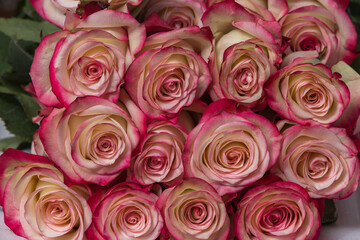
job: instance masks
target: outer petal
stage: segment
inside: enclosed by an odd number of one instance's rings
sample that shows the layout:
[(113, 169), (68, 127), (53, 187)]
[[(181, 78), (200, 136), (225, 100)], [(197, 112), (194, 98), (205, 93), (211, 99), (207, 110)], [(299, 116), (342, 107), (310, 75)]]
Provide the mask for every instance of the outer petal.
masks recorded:
[(61, 107), (62, 105), (52, 91), (51, 81), (50, 83), (49, 68), (50, 62), (57, 44), (61, 39), (66, 37), (69, 33), (68, 31), (64, 30), (45, 36), (40, 43), (38, 47), (35, 51), (34, 59), (31, 67), (30, 74), (35, 90), (37, 96), (40, 102), (47, 106)]

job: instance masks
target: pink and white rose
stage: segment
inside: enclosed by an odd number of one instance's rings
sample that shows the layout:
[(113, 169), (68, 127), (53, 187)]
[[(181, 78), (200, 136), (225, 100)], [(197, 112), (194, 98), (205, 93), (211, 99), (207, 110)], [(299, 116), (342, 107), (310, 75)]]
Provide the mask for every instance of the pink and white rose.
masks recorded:
[(57, 107), (68, 106), (78, 97), (87, 96), (98, 96), (116, 102), (119, 96), (120, 91), (120, 87), (124, 82), (125, 71), (131, 63), (136, 53), (142, 48), (145, 38), (145, 28), (141, 25), (132, 17), (126, 13), (109, 10), (102, 10), (89, 15), (86, 19), (81, 19), (74, 15), (68, 14), (67, 23), (68, 30), (59, 31), (44, 37), (35, 52), (34, 60), (31, 68), (30, 75), (32, 79), (36, 94), (40, 102), (47, 106), (53, 106)]
[(290, 39), (290, 45), (286, 51), (286, 54), (299, 51), (315, 51), (319, 54), (319, 58), (322, 63), (330, 67), (339, 61), (342, 60), (349, 64), (356, 58), (357, 54), (355, 50), (357, 42), (357, 35), (356, 30), (348, 15), (343, 7), (338, 5), (336, 0), (312, 0), (306, 1), (288, 0), (288, 8), (289, 12), (279, 21), (282, 27), (282, 34)]
[(73, 240), (83, 239), (85, 236), (84, 232), (90, 226), (92, 215), (91, 210), (86, 201), (90, 193), (85, 191), (80, 187), (73, 185), (71, 188), (64, 184), (64, 176), (52, 163), (48, 158), (40, 156), (28, 154), (14, 149), (9, 149), (0, 156), (0, 182), (1, 202), (4, 212), (5, 223), (18, 235), (30, 239), (45, 239), (54, 240), (59, 238)]
[(125, 87), (131, 97), (144, 113), (151, 119), (167, 119), (176, 117), (183, 108), (191, 105), (202, 97), (211, 82), (211, 78), (207, 62), (212, 49), (211, 40), (211, 34), (208, 30), (195, 27), (189, 27), (162, 33), (154, 34), (147, 39), (141, 54), (133, 62), (130, 66), (125, 77)]
[(104, 193), (95, 194), (89, 201), (92, 209), (93, 209), (93, 220), (92, 224), (86, 233), (87, 238), (92, 240), (115, 239), (124, 239), (128, 240), (132, 239), (145, 240), (155, 240), (160, 234), (163, 227), (163, 219), (159, 210), (156, 206), (156, 202), (159, 198), (154, 193), (150, 193), (146, 189), (142, 189), (139, 185), (124, 182), (116, 185)]
[(179, 124), (175, 124), (168, 121), (154, 121), (147, 126), (147, 133), (143, 138), (139, 146), (139, 152), (132, 161), (130, 166), (131, 178), (142, 185), (149, 185), (155, 183), (163, 183), (166, 185), (171, 185), (175, 180), (180, 180), (183, 175), (184, 170), (182, 157), (187, 134), (185, 129)]
[(320, 231), (320, 215), (315, 201), (312, 201), (306, 191), (298, 185), (290, 182), (276, 182), (270, 184), (259, 186), (247, 192), (238, 205), (238, 210), (236, 213), (234, 221), (234, 227), (236, 235), (239, 240), (272, 239), (281, 239), (314, 240), (318, 238)]
[(45, 150), (48, 155), (69, 177), (73, 182), (80, 183), (90, 182), (101, 185), (105, 185), (114, 179), (126, 168), (130, 165), (131, 156), (132, 152), (138, 144), (141, 136), (145, 130), (145, 119), (142, 113), (128, 97), (122, 94), (122, 101), (117, 104), (108, 101), (98, 97), (89, 97), (79, 98), (75, 101), (66, 109), (54, 109), (51, 114), (42, 121), (39, 134)]
[(214, 188), (205, 181), (197, 178), (189, 178), (174, 187), (166, 189), (161, 195), (157, 203), (163, 215), (167, 229), (172, 237), (177, 240), (189, 239), (196, 240), (226, 240), (229, 233), (230, 225), (229, 227), (230, 221), (226, 211), (225, 204)]
[(205, 3), (201, 0), (175, 0), (171, 1), (163, 0), (150, 0), (142, 10), (143, 14), (142, 15), (145, 20), (144, 23), (147, 29), (147, 33), (152, 32), (163, 31), (167, 31), (186, 27), (195, 26), (202, 27), (203, 25), (201, 20), (202, 16), (206, 9)]
[(210, 27), (214, 35), (214, 49), (215, 53), (209, 64), (213, 79), (213, 83), (210, 88), (210, 94), (213, 101), (224, 98), (232, 99), (243, 105), (250, 107), (257, 107), (264, 102), (264, 97), (263, 86), (270, 76), (278, 69), (278, 65), (281, 63), (282, 45), (280, 26), (275, 20), (269, 21), (263, 20), (256, 15), (250, 13), (242, 6), (232, 1), (225, 1), (214, 5), (208, 9), (203, 18), (204, 24)]
[(234, 193), (248, 186), (261, 178), (275, 163), (279, 154), (281, 135), (274, 125), (267, 119), (257, 114), (245, 111), (241, 112), (235, 108), (235, 102), (228, 100), (219, 100), (209, 106), (198, 125), (189, 134), (185, 144), (184, 157), (185, 177), (197, 177), (205, 180), (213, 186), (221, 196), (230, 193)]
[(311, 127), (296, 125), (284, 131), (281, 151), (278, 162), (271, 171), (286, 181), (294, 182), (305, 188), (311, 198), (333, 198), (342, 199), (348, 197), (357, 189), (360, 173), (359, 159), (357, 157), (358, 151), (355, 144), (347, 135), (345, 129), (333, 128), (327, 128), (319, 125)]
[[(305, 60), (301, 58), (296, 58), (292, 62), (285, 59), (285, 63), (289, 62), (291, 63), (274, 74), (265, 85), (265, 89), (268, 101), (268, 105), (282, 117), (300, 124), (320, 124), (328, 126), (339, 118), (348, 104), (350, 96), (349, 90), (345, 83), (340, 79), (341, 75), (333, 71), (326, 66), (322, 64), (316, 59)], [(289, 58), (298, 54), (289, 55)]]
[(136, 6), (140, 4), (142, 0), (101, 0), (97, 1), (93, 0), (29, 0), (34, 8), (41, 17), (50, 22), (63, 29), (65, 24), (66, 18), (66, 13), (69, 12), (73, 13), (77, 13), (82, 11), (82, 7), (87, 4), (93, 2), (97, 4), (99, 8), (108, 9), (129, 13), (129, 5)]

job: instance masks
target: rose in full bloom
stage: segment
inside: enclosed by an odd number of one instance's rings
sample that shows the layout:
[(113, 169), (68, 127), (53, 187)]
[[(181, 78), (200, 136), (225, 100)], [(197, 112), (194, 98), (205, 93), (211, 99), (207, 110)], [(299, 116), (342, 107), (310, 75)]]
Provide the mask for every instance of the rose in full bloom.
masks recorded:
[(211, 40), (211, 34), (208, 29), (203, 29), (195, 26), (166, 32), (159, 33), (148, 37), (140, 55), (133, 61), (128, 70), (125, 77), (125, 87), (131, 97), (134, 101), (147, 116), (152, 119), (165, 119), (177, 117), (182, 108), (189, 106), (200, 99), (205, 92), (211, 81), (211, 77), (207, 63), (209, 57), (212, 49)]
[(205, 181), (195, 178), (189, 178), (174, 187), (166, 189), (161, 195), (157, 203), (162, 212), (167, 229), (172, 237), (177, 240), (189, 239), (196, 240), (226, 240), (229, 233), (230, 221), (226, 211), (225, 204), (214, 188)]
[(44, 147), (45, 151), (48, 155), (69, 177), (74, 182), (78, 183), (91, 182), (101, 185), (105, 185), (114, 179), (126, 168), (130, 165), (131, 155), (132, 152), (138, 144), (141, 136), (144, 132), (145, 120), (144, 116), (131, 100), (124, 93), (122, 96), (122, 101), (117, 104), (108, 101), (98, 97), (89, 97), (79, 98), (75, 101), (66, 109), (54, 109), (49, 116), (44, 119), (40, 126), (39, 135)]
[(145, 20), (144, 24), (146, 25), (147, 33), (158, 30), (165, 31), (187, 27), (191, 26), (195, 26), (202, 27), (203, 25), (201, 20), (202, 16), (206, 9), (206, 5), (203, 1), (195, 0), (174, 0), (170, 1), (164, 0), (150, 0), (142, 10), (143, 14), (142, 15)]
[(83, 6), (92, 2), (96, 2), (99, 8), (105, 8), (123, 12), (128, 13), (129, 11), (129, 5), (136, 6), (140, 4), (142, 0), (101, 0), (97, 1), (91, 0), (65, 0), (61, 1), (57, 0), (30, 0), (31, 4), (40, 16), (46, 20), (54, 24), (60, 28), (64, 28), (65, 23), (66, 19), (66, 12), (68, 11), (74, 13), (81, 11)]
[(151, 193), (137, 185), (132, 183), (128, 183), (124, 182), (116, 185), (104, 193), (95, 194), (89, 201), (92, 209), (93, 209), (93, 220), (92, 224), (86, 233), (87, 239), (98, 240), (108, 239), (147, 240), (154, 240), (160, 235), (163, 225), (163, 219), (159, 210), (156, 206), (156, 202), (159, 198), (153, 193)]
[(289, 12), (279, 21), (282, 27), (282, 34), (290, 39), (290, 45), (286, 51), (287, 54), (299, 51), (315, 51), (319, 54), (319, 58), (322, 63), (330, 67), (339, 61), (342, 60), (349, 64), (355, 59), (357, 55), (355, 51), (357, 40), (357, 35), (356, 30), (351, 20), (343, 7), (338, 5), (336, 1), (332, 0), (311, 0), (307, 1), (287, 0)]
[(274, 125), (267, 119), (257, 114), (245, 111), (239, 112), (235, 106), (235, 102), (228, 100), (219, 100), (208, 107), (200, 122), (189, 134), (185, 144), (184, 157), (185, 177), (197, 177), (205, 180), (213, 186), (221, 196), (230, 193), (234, 193), (248, 186), (262, 177), (275, 163), (279, 154), (281, 135)]
[(182, 157), (187, 134), (185, 129), (179, 124), (175, 124), (168, 121), (154, 121), (147, 126), (147, 133), (143, 138), (139, 146), (139, 152), (136, 157), (132, 160), (130, 170), (132, 175), (132, 179), (143, 185), (148, 185), (157, 182), (167, 184), (169, 185), (176, 180), (180, 180), (183, 175), (184, 168), (183, 167)]
[[(341, 75), (335, 72), (315, 59), (304, 61), (304, 58), (295, 58), (292, 62), (273, 75), (265, 85), (265, 89), (267, 96), (269, 106), (281, 116), (287, 119), (300, 124), (320, 124), (328, 126), (339, 118), (348, 104), (350, 95), (349, 90), (345, 83), (340, 79)], [(285, 58), (283, 62), (288, 62)]]
[(290, 182), (277, 182), (265, 185), (254, 188), (247, 192), (238, 205), (238, 210), (235, 216), (234, 223), (234, 227), (237, 238), (241, 240), (264, 239), (281, 239), (314, 240), (318, 238), (320, 231), (320, 215), (315, 201), (312, 201), (306, 191), (298, 185)]
[(84, 232), (90, 226), (92, 215), (91, 210), (86, 200), (89, 196), (89, 192), (83, 191), (81, 187), (77, 186), (68, 187), (64, 182), (64, 176), (51, 162), (48, 158), (40, 156), (28, 154), (17, 150), (9, 149), (0, 156), (0, 202), (3, 208), (5, 222), (16, 234), (29, 239), (63, 239), (76, 240), (84, 238)]
[(134, 55), (142, 48), (145, 38), (145, 29), (132, 17), (126, 13), (109, 10), (102, 10), (89, 15), (83, 20), (76, 15), (68, 14), (67, 21), (67, 29), (45, 36), (36, 50), (30, 73), (36, 94), (40, 102), (47, 106), (53, 106), (58, 107), (67, 106), (78, 97), (87, 96), (98, 96), (116, 102), (119, 96), (120, 91), (120, 87), (124, 82), (123, 78), (126, 70), (134, 58)]
[(263, 20), (256, 15), (250, 13), (240, 5), (231, 1), (225, 1), (214, 5), (208, 9), (203, 18), (204, 24), (210, 27), (214, 35), (215, 54), (210, 62), (210, 66), (213, 82), (210, 88), (210, 93), (212, 100), (227, 98), (232, 99), (243, 105), (250, 107), (261, 107), (264, 102), (263, 84), (267, 81), (271, 74), (275, 73), (281, 61), (282, 45), (280, 26), (273, 18), (271, 22)]
[(360, 172), (359, 161), (357, 157), (358, 150), (353, 142), (347, 135), (345, 129), (333, 128), (327, 128), (319, 125), (315, 126), (304, 126), (296, 125), (285, 130), (283, 134), (282, 147), (279, 159), (272, 171), (286, 181), (294, 182), (305, 188), (311, 198), (335, 198), (340, 199), (345, 198), (352, 194), (356, 189), (358, 185)]

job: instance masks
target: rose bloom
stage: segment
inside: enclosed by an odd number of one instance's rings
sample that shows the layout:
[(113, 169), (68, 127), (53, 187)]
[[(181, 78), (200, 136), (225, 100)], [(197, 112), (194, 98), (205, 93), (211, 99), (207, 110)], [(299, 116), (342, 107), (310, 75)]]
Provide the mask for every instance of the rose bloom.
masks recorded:
[(67, 14), (67, 30), (59, 31), (44, 37), (35, 52), (34, 60), (31, 69), (30, 74), (38, 100), (46, 106), (56, 107), (69, 106), (77, 97), (88, 96), (98, 96), (116, 102), (119, 96), (120, 87), (124, 82), (123, 78), (126, 70), (134, 58), (134, 54), (138, 52), (142, 47), (145, 39), (145, 29), (133, 18), (129, 14), (110, 10), (102, 10), (89, 15), (85, 19), (81, 19), (78, 15)]
[[(292, 62), (273, 75), (265, 85), (265, 89), (267, 96), (269, 106), (281, 116), (292, 121), (302, 124), (320, 124), (328, 126), (339, 118), (348, 104), (350, 95), (349, 90), (345, 83), (340, 79), (341, 75), (332, 71), (326, 66), (322, 64), (315, 58), (305, 61), (301, 58), (295, 58)], [(292, 54), (290, 57), (298, 54)], [(284, 62), (288, 62), (285, 58)]]
[(206, 6), (204, 2), (199, 0), (174, 0), (170, 1), (164, 0), (150, 0), (142, 10), (142, 16), (145, 20), (144, 24), (146, 25), (147, 33), (152, 31), (161, 30), (163, 31), (177, 29), (192, 26), (197, 26), (202, 27), (202, 23), (201, 18), (206, 9)]
[(235, 102), (228, 100), (219, 100), (209, 106), (198, 125), (189, 134), (185, 144), (184, 157), (185, 177), (197, 177), (205, 180), (213, 186), (221, 196), (230, 193), (234, 193), (248, 186), (262, 177), (275, 163), (279, 154), (281, 135), (273, 124), (265, 118), (252, 112), (239, 112), (235, 106)]
[(89, 97), (79, 98), (75, 101), (66, 109), (54, 109), (49, 116), (44, 119), (40, 126), (39, 135), (44, 147), (45, 151), (48, 155), (69, 177), (73, 182), (80, 183), (89, 182), (101, 185), (105, 185), (117, 177), (122, 171), (130, 165), (131, 155), (132, 152), (138, 144), (140, 137), (144, 132), (145, 118), (139, 109), (126, 97), (124, 92), (122, 102), (115, 104), (99, 97)]
[(264, 185), (254, 188), (247, 192), (238, 205), (238, 210), (235, 215), (234, 222), (234, 227), (236, 235), (239, 240), (263, 239), (310, 240), (314, 240), (318, 238), (320, 231), (320, 215), (315, 201), (312, 201), (306, 191), (298, 185), (290, 182), (275, 182), (275, 183)]
[(197, 27), (189, 27), (162, 33), (154, 34), (147, 39), (141, 54), (133, 61), (128, 70), (125, 77), (125, 87), (131, 97), (144, 113), (151, 119), (165, 119), (177, 117), (182, 108), (189, 106), (200, 99), (205, 92), (211, 81), (211, 77), (206, 60), (208, 59), (211, 51), (211, 33), (206, 29), (201, 29)]
[(132, 239), (145, 240), (154, 240), (159, 236), (163, 226), (163, 220), (160, 211), (155, 205), (158, 198), (155, 194), (143, 189), (138, 185), (131, 183), (124, 182), (116, 185), (104, 193), (100, 192), (92, 197), (89, 201), (90, 205), (93, 210), (93, 220), (92, 224), (86, 233), (87, 238), (92, 240), (115, 239), (124, 239), (128, 240)]
[(207, 240), (226, 240), (229, 233), (230, 221), (227, 214), (225, 204), (214, 188), (205, 181), (197, 178), (189, 178), (174, 187), (166, 189), (161, 195), (157, 203), (163, 215), (167, 229), (172, 237), (177, 240), (189, 239), (196, 240), (200, 239)]
[(263, 85), (267, 81), (271, 74), (275, 73), (281, 61), (282, 45), (280, 26), (273, 18), (271, 23), (262, 20), (256, 15), (251, 14), (240, 5), (230, 1), (226, 1), (212, 5), (203, 16), (204, 25), (210, 26), (215, 38), (215, 53), (210, 62), (210, 68), (213, 79), (213, 83), (210, 88), (210, 95), (213, 101), (224, 98), (232, 99), (243, 105), (250, 107), (260, 107), (265, 104), (264, 99)]
[(359, 161), (357, 157), (358, 150), (352, 140), (346, 134), (345, 129), (333, 128), (327, 128), (319, 125), (315, 126), (304, 126), (296, 125), (285, 130), (283, 134), (282, 147), (278, 162), (271, 171), (284, 180), (294, 182), (305, 188), (311, 198), (333, 198), (342, 199), (347, 197), (355, 191), (358, 185), (360, 172)]
[(179, 180), (183, 175), (184, 167), (183, 169), (182, 155), (187, 135), (186, 130), (178, 124), (175, 124), (168, 121), (154, 121), (147, 126), (147, 134), (143, 137), (142, 141), (139, 145), (139, 152), (136, 157), (132, 160), (130, 170), (129, 168), (133, 180), (143, 185), (148, 185), (156, 182), (171, 185), (174, 181)]
[(78, 186), (69, 187), (63, 183), (64, 179), (62, 174), (51, 162), (48, 158), (40, 156), (28, 154), (14, 149), (9, 149), (0, 156), (0, 202), (3, 208), (5, 223), (18, 235), (30, 239), (70, 239), (74, 240), (83, 239), (85, 230), (90, 226), (92, 215), (91, 210), (86, 201), (90, 193)]
[(65, 16), (67, 11), (72, 13), (76, 13), (81, 11), (83, 6), (87, 4), (92, 2), (96, 2), (99, 8), (105, 8), (123, 12), (128, 13), (129, 11), (129, 7), (136, 6), (140, 4), (142, 0), (102, 0), (98, 1), (90, 0), (65, 0), (61, 1), (57, 0), (30, 0), (31, 4), (40, 16), (49, 22), (54, 24), (60, 28), (64, 28), (66, 18)]
[(211, 68), (213, 73), (213, 83), (210, 89), (210, 97), (214, 100), (225, 98), (232, 99), (243, 105), (250, 107), (255, 107), (262, 103), (264, 97), (263, 84), (269, 79), (270, 75), (276, 72), (281, 59), (279, 52), (275, 46), (270, 44), (267, 44), (257, 39), (249, 39), (249, 40), (235, 44), (227, 48), (224, 53), (222, 58), (222, 62), (217, 62), (217, 68)]
[(330, 67), (339, 61), (342, 60), (349, 64), (356, 58), (357, 54), (355, 50), (357, 42), (357, 35), (356, 30), (351, 20), (343, 7), (333, 0), (311, 0), (307, 1), (287, 0), (289, 12), (279, 21), (282, 27), (282, 34), (290, 39), (290, 45), (286, 51), (287, 54), (299, 51), (314, 51), (318, 52), (321, 62)]

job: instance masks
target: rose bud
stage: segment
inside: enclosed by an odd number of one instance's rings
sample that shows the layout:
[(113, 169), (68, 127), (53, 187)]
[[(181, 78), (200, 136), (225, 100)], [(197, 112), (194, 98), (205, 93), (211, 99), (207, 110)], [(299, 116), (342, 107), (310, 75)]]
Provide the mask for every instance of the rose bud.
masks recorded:
[[(316, 59), (309, 59), (305, 61), (303, 58), (297, 58), (297, 54), (293, 54), (288, 56), (290, 58), (284, 59), (284, 63), (288, 65), (273, 75), (266, 83), (264, 88), (267, 95), (269, 107), (275, 111), (281, 116), (291, 121), (301, 124), (320, 124), (328, 126), (339, 118), (348, 104), (350, 95), (349, 90), (345, 83), (340, 79), (341, 75), (335, 72), (332, 72), (330, 68), (322, 64)], [(291, 63), (292, 56), (296, 57)], [(305, 58), (312, 56), (308, 54)]]
[(92, 2), (96, 3), (97, 7), (100, 9), (106, 8), (109, 9), (129, 13), (129, 9), (140, 4), (142, 0), (99, 0), (101, 1), (87, 0), (84, 1), (80, 0), (66, 0), (62, 1), (54, 0), (30, 0), (30, 2), (39, 15), (46, 20), (50, 22), (63, 29), (65, 24), (67, 11), (73, 13), (81, 12), (83, 7), (87, 4)]
[(182, 109), (191, 105), (199, 100), (205, 92), (211, 81), (210, 73), (206, 62), (212, 50), (211, 39), (211, 32), (207, 29), (201, 29), (197, 27), (189, 27), (162, 33), (154, 34), (147, 39), (141, 53), (130, 66), (125, 77), (125, 87), (132, 99), (150, 119), (161, 119), (163, 120), (177, 117)]
[(119, 97), (120, 91), (120, 87), (124, 82), (125, 71), (133, 60), (136, 53), (142, 48), (145, 38), (145, 28), (141, 25), (132, 17), (128, 14), (109, 10), (104, 10), (93, 13), (83, 20), (70, 14), (67, 15), (67, 30), (59, 31), (44, 37), (35, 52), (34, 60), (31, 68), (30, 75), (38, 98), (40, 102), (47, 106), (56, 107), (69, 106), (76, 98), (84, 96), (97, 96), (116, 102)]
[(298, 185), (290, 182), (276, 182), (271, 184), (259, 186), (248, 191), (239, 203), (237, 213), (235, 214), (234, 227), (236, 235), (239, 240), (264, 239), (281, 239), (314, 240), (318, 238), (320, 231), (320, 215), (315, 201), (312, 201), (306, 191)]
[(131, 179), (143, 185), (149, 185), (155, 183), (163, 183), (166, 185), (172, 185), (173, 182), (181, 179), (184, 171), (182, 157), (187, 134), (184, 128), (179, 124), (175, 124), (168, 121), (154, 121), (147, 126), (147, 133), (143, 138), (139, 146), (139, 152), (132, 160), (129, 173), (131, 174)]
[(248, 186), (261, 178), (275, 163), (279, 154), (281, 136), (275, 125), (265, 118), (257, 114), (245, 111), (239, 112), (235, 107), (235, 102), (227, 99), (212, 103), (204, 114), (200, 122), (189, 134), (185, 144), (184, 157), (185, 177), (197, 177), (205, 180), (213, 186), (220, 195), (234, 193)]
[(229, 227), (230, 221), (226, 211), (225, 204), (214, 188), (205, 181), (197, 178), (191, 178), (185, 180), (176, 186), (165, 190), (160, 197), (157, 203), (162, 212), (167, 229), (172, 238), (179, 240), (187, 239), (198, 240), (226, 240), (229, 233), (230, 225)]
[(347, 197), (355, 191), (358, 185), (360, 173), (359, 161), (357, 157), (358, 150), (352, 140), (346, 134), (345, 129), (333, 128), (327, 128), (319, 125), (311, 127), (296, 125), (285, 130), (283, 134), (282, 146), (279, 159), (272, 172), (280, 177), (285, 181), (295, 182), (304, 188), (312, 198), (333, 198), (342, 199)]
[(92, 215), (91, 210), (86, 201), (89, 195), (88, 191), (80, 186), (74, 185), (70, 187), (64, 184), (64, 176), (53, 164), (48, 158), (40, 156), (28, 154), (14, 149), (9, 149), (0, 156), (0, 201), (3, 208), (5, 223), (18, 235), (30, 239), (66, 239), (73, 240), (84, 239), (84, 232), (90, 226)]
[(163, 227), (163, 220), (161, 216), (160, 211), (155, 205), (158, 198), (154, 193), (147, 192), (138, 185), (131, 183), (124, 182), (116, 185), (104, 193), (100, 192), (96, 194), (89, 200), (91, 207), (93, 210), (93, 221), (86, 233), (87, 239), (97, 240), (124, 239), (128, 240), (132, 239), (141, 240), (155, 240), (160, 234)]
[(263, 85), (267, 81), (271, 74), (276, 72), (281, 61), (282, 47), (282, 41), (280, 29), (280, 25), (273, 19), (271, 24), (260, 19), (257, 15), (251, 14), (242, 6), (231, 1), (225, 1), (214, 5), (208, 9), (203, 18), (204, 24), (210, 27), (214, 35), (215, 54), (209, 63), (213, 79), (213, 83), (210, 88), (210, 95), (213, 101), (218, 99), (227, 98), (232, 99), (243, 105), (253, 108), (262, 108), (266, 103), (264, 99)]
[(108, 101), (98, 97), (89, 97), (79, 98), (72, 103), (67, 109), (54, 109), (51, 114), (42, 121), (39, 134), (45, 150), (48, 155), (69, 177), (73, 182), (80, 183), (84, 183), (89, 182), (101, 185), (105, 185), (114, 179), (126, 168), (130, 165), (131, 155), (145, 130), (145, 119), (143, 114), (129, 98), (125, 96), (125, 92), (121, 95), (122, 101), (117, 104)]
[(349, 64), (356, 58), (357, 54), (355, 52), (357, 41), (357, 35), (356, 30), (350, 18), (343, 7), (339, 6), (335, 0), (312, 0), (306, 1), (288, 0), (289, 11), (279, 22), (281, 25), (282, 34), (290, 39), (290, 46), (286, 49), (286, 54), (299, 51), (316, 51), (322, 63), (330, 67), (339, 61), (342, 60)]

